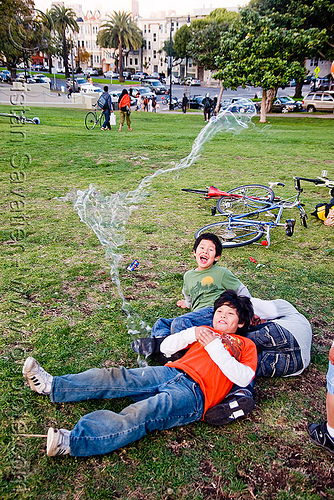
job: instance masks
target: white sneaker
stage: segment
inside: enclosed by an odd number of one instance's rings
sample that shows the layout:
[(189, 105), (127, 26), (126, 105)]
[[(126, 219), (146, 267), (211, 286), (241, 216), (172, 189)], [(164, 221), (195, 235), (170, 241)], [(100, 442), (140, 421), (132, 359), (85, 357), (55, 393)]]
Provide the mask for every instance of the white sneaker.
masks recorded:
[(36, 360), (32, 357), (28, 357), (25, 362), (22, 371), (24, 378), (26, 378), (31, 389), (32, 390), (40, 394), (49, 395), (51, 391), (51, 386), (53, 378), (50, 374), (46, 372)]
[(59, 429), (49, 428), (47, 436), (47, 456), (54, 456), (65, 455), (70, 453), (70, 431), (65, 429)]

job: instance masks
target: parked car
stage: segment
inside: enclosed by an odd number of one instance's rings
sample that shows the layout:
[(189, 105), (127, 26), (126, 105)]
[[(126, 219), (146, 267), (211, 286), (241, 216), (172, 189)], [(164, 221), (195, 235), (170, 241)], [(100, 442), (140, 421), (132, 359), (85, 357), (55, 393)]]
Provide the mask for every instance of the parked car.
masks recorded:
[(88, 75), (92, 76), (96, 76), (98, 75), (98, 71), (95, 69), (91, 67), (87, 68), (83, 71), (84, 75), (88, 76)]
[(329, 90), (329, 79), (327, 78), (318, 78), (314, 80), (313, 80), (310, 85), (310, 90), (313, 91), (322, 91)]
[(137, 72), (132, 75), (131, 74), (131, 79), (134, 80), (141, 81), (145, 78), (149, 76), (148, 75), (147, 73), (138, 71), (139, 72)]
[(143, 82), (144, 85), (149, 87), (151, 91), (155, 92), (155, 94), (164, 94), (167, 92), (167, 88), (158, 80), (152, 79), (145, 79)]
[(190, 104), (190, 109), (203, 109), (203, 105), (202, 102), (204, 98), (204, 96), (199, 95), (195, 95), (190, 97), (189, 106)]
[[(115, 73), (113, 71), (109, 70), (108, 71), (104, 73), (104, 77), (107, 78), (111, 79), (114, 78), (115, 78), (114, 75)], [(118, 79), (118, 75), (117, 73), (117, 77)]]
[(87, 79), (83, 78), (84, 77), (80, 78), (80, 77), (74, 79), (74, 89), (73, 88), (73, 79), (71, 78), (67, 79), (66, 82), (66, 87), (67, 85), (68, 89), (72, 89), (72, 91), (76, 92), (80, 92), (81, 88), (81, 86), (86, 84), (88, 83)]
[(334, 91), (327, 91), (323, 92), (311, 92), (307, 94), (304, 98), (302, 102), (302, 108), (306, 110), (310, 113), (316, 111), (329, 111), (334, 112)]
[(39, 79), (43, 79), (43, 83), (49, 83), (50, 85), (51, 79), (43, 74), (34, 74), (33, 77), (35, 80)]
[(101, 88), (97, 86), (95, 86), (89, 83), (87, 83), (82, 85), (81, 84), (80, 92), (81, 94), (92, 93), (101, 93), (103, 92)]
[(187, 85), (196, 86), (200, 86), (201, 84), (200, 80), (196, 79), (192, 77), (186, 77), (182, 79), (181, 80), (181, 85)]
[(164, 73), (152, 72), (152, 74), (148, 77), (151, 79), (156, 79), (160, 81), (161, 83), (165, 83), (165, 77)]
[(155, 92), (152, 92), (149, 87), (145, 86), (147, 87), (142, 86), (144, 87), (132, 87), (132, 95), (136, 97), (137, 97), (138, 93), (143, 96), (146, 97), (151, 98), (156, 96)]
[(276, 97), (272, 105), (272, 107), (271, 111), (276, 112), (283, 112), (281, 113), (293, 112), (302, 111), (302, 106), (301, 102), (295, 100), (288, 96), (283, 96), (279, 97)]

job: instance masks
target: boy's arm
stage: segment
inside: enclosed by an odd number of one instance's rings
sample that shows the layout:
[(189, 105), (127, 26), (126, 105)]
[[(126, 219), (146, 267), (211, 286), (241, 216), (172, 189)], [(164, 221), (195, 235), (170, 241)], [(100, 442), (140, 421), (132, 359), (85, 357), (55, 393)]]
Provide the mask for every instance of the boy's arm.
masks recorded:
[(241, 283), (239, 287), (238, 287), (236, 291), (237, 295), (247, 296), (247, 297), (251, 298), (251, 295), (247, 287), (242, 283)]
[(195, 326), (169, 336), (164, 339), (160, 346), (161, 353), (168, 357), (177, 352), (185, 348), (196, 341)]
[[(251, 382), (255, 375), (255, 371), (249, 366), (246, 363), (254, 358), (257, 359), (257, 353), (255, 344), (250, 344), (250, 346), (247, 350), (247, 356), (244, 356), (244, 362), (240, 362), (230, 354), (221, 341), (212, 331), (204, 327), (198, 327), (197, 334), (198, 341), (202, 344), (212, 360), (230, 381), (242, 387), (246, 387)], [(201, 328), (203, 332), (199, 332)]]
[(182, 291), (182, 292), (185, 298), (181, 300), (177, 301), (177, 306), (181, 307), (182, 308), (191, 308), (191, 297), (185, 293), (184, 287)]

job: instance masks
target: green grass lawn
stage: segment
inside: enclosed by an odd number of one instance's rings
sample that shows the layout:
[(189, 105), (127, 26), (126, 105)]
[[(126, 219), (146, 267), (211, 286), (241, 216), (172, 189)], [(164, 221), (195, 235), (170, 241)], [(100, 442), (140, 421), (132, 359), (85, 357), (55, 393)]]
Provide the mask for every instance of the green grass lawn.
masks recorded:
[[(285, 298), (294, 304), (312, 323), (314, 335), (311, 366), (297, 378), (257, 380), (256, 409), (247, 417), (227, 427), (216, 428), (199, 423), (149, 435), (140, 441), (107, 455), (82, 459), (66, 457), (54, 460), (45, 456), (45, 439), (36, 436), (46, 434), (49, 426), (72, 428), (83, 414), (98, 409), (120, 410), (128, 402), (123, 400), (56, 404), (31, 392), (23, 383), (21, 372), (25, 357), (33, 354), (54, 376), (82, 370), (90, 367), (137, 366), (137, 357), (130, 349), (131, 337), (116, 285), (111, 279), (104, 248), (90, 228), (81, 222), (71, 202), (63, 198), (93, 184), (106, 196), (135, 190), (144, 178), (178, 163), (190, 153), (194, 141), (204, 124), (202, 115), (131, 113), (133, 131), (87, 131), (84, 126), (85, 110), (32, 108), (26, 116), (39, 116), (42, 124), (18, 126), (0, 117), (3, 152), (1, 158), (2, 241), (1, 374), (1, 498), (39, 499), (206, 500), (210, 499), (313, 500), (334, 497), (332, 459), (310, 443), (306, 431), (307, 422), (319, 421), (325, 417), (325, 377), (328, 351), (333, 337), (333, 228), (327, 227), (310, 215), (317, 203), (331, 199), (326, 189), (305, 183), (302, 198), (309, 217), (307, 230), (297, 223), (293, 238), (287, 238), (283, 228), (274, 229), (270, 249), (256, 244), (237, 249), (224, 250), (221, 261), (245, 283), (253, 295), (264, 299)], [(279, 195), (294, 195), (292, 175), (315, 177), (325, 168), (334, 179), (333, 120), (309, 117), (270, 117), (265, 127), (254, 118), (254, 125), (238, 134), (220, 132), (204, 145), (201, 155), (189, 168), (155, 176), (148, 188), (148, 194), (133, 211), (127, 224), (125, 244), (118, 248), (120, 286), (126, 301), (145, 323), (152, 325), (159, 316), (172, 317), (181, 313), (175, 302), (181, 295), (183, 273), (194, 265), (191, 249), (195, 231), (211, 221), (211, 201), (181, 191), (181, 187), (202, 188), (212, 184), (225, 190), (247, 183), (285, 182), (285, 188), (276, 188)], [(137, 257), (139, 267), (132, 273), (125, 268)], [(286, 218), (299, 217), (297, 212), (286, 211)], [(265, 266), (257, 267), (248, 257)]]

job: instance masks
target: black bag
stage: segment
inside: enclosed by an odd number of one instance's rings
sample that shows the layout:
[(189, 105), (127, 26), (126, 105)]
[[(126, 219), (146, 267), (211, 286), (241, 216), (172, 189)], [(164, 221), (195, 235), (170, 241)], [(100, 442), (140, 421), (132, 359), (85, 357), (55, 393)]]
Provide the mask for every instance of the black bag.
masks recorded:
[(321, 203), (317, 204), (315, 208), (316, 208), (314, 212), (312, 212), (312, 215), (316, 216), (319, 219), (324, 221), (326, 218), (330, 210), (334, 205), (334, 196), (329, 203)]

